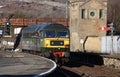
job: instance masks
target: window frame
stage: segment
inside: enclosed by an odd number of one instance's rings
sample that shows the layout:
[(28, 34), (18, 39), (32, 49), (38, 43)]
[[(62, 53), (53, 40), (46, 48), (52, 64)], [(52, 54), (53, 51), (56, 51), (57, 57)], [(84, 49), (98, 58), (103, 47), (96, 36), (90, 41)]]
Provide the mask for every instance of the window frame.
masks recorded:
[(87, 10), (83, 9), (81, 11), (81, 18), (84, 19), (85, 19), (86, 15), (86, 13), (85, 15), (86, 11)]

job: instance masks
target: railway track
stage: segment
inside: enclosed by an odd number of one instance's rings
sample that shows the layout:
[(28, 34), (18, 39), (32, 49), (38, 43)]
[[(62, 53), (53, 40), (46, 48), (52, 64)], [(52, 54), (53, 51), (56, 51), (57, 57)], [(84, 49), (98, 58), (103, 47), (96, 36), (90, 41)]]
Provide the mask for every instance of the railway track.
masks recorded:
[(59, 68), (58, 69), (48, 76), (46, 77), (120, 77), (120, 70), (116, 70), (111, 68), (107, 68), (103, 66), (97, 66), (91, 67), (87, 66), (73, 67), (63, 66)]
[[(120, 70), (116, 70), (114, 69), (108, 68), (101, 66), (97, 66), (91, 67), (87, 66), (73, 67), (62, 66), (61, 68), (70, 72), (71, 72), (77, 76), (75, 77), (120, 77)], [(72, 75), (69, 77), (74, 77)]]
[[(74, 54), (73, 53), (71, 58), (73, 59), (69, 62), (69, 63), (63, 66), (62, 66), (59, 68), (48, 77), (120, 77), (120, 71), (119, 69), (109, 68), (101, 64), (101, 62), (99, 63), (95, 63), (97, 62), (93, 63), (88, 57), (88, 54), (87, 57), (88, 58), (83, 58), (83, 56), (86, 57), (86, 56), (82, 55), (82, 57), (80, 56), (81, 54), (77, 56)], [(94, 58), (91, 57), (93, 60), (99, 62), (97, 61), (101, 60), (99, 57), (99, 60), (94, 60), (96, 59), (96, 55)]]

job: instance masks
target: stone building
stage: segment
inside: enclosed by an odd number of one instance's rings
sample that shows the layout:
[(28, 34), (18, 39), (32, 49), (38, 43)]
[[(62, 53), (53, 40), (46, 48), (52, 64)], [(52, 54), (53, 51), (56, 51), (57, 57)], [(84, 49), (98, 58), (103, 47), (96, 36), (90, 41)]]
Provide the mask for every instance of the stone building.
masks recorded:
[(69, 4), (70, 10), (70, 25), (71, 41), (71, 50), (73, 51), (78, 50), (82, 51), (80, 50), (84, 50), (84, 45), (88, 37), (98, 37), (106, 35), (106, 31), (99, 31), (98, 29), (99, 27), (103, 27), (106, 26), (107, 22), (107, 0), (70, 0), (70, 6)]

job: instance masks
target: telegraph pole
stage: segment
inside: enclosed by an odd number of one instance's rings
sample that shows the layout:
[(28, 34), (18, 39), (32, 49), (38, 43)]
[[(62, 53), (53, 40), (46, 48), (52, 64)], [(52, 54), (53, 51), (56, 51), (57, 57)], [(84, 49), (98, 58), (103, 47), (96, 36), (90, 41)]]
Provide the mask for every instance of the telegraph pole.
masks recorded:
[(68, 24), (69, 14), (68, 16), (69, 12), (69, 0), (66, 0), (66, 15), (67, 23), (66, 24), (68, 28)]

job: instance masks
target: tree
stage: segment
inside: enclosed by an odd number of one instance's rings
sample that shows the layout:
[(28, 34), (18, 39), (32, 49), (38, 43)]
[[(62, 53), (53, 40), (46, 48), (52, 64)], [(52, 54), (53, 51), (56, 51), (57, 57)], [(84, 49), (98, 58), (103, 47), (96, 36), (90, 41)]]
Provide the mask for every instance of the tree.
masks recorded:
[(114, 22), (112, 23), (114, 23), (115, 31), (116, 31), (115, 34), (120, 34), (120, 4), (119, 6), (120, 0), (108, 0), (108, 23)]

